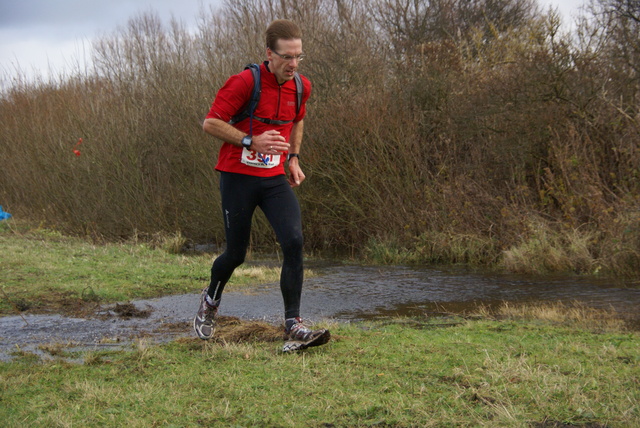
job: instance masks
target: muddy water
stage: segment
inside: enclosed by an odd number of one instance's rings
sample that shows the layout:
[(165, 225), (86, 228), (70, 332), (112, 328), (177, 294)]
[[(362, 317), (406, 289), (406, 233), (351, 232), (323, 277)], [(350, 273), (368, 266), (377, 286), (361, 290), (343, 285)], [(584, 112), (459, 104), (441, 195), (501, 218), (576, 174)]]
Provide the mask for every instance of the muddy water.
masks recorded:
[[(460, 270), (426, 269), (402, 267), (316, 266), (309, 267), (320, 275), (306, 280), (303, 295), (302, 316), (313, 321), (327, 318), (343, 321), (350, 321), (431, 314), (447, 311), (456, 312), (471, 311), (480, 304), (491, 307), (507, 302), (518, 303), (553, 302), (581, 302), (591, 307), (613, 309), (640, 325), (640, 288), (636, 285), (562, 277), (535, 278), (528, 276), (478, 274)], [(126, 345), (139, 337), (150, 337), (161, 341), (179, 336), (192, 336), (190, 323), (198, 304), (198, 293), (133, 302), (138, 309), (151, 311), (149, 317), (124, 319), (114, 314), (109, 307), (103, 308), (96, 318), (84, 319), (37, 315), (0, 317), (0, 359), (9, 359), (12, 352), (19, 350), (48, 355), (40, 349), (43, 344), (67, 344), (66, 350), (81, 349), (102, 349)], [(226, 291), (223, 298), (220, 314), (248, 319), (261, 319), (276, 323), (281, 321), (283, 307), (278, 283), (259, 285), (248, 292)]]

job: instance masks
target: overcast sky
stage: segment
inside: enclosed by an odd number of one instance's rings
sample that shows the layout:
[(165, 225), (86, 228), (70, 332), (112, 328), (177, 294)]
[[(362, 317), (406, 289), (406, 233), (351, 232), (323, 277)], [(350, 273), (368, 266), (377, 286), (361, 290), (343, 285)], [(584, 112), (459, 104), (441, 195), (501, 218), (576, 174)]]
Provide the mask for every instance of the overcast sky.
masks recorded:
[[(147, 11), (153, 11), (158, 13), (163, 22), (168, 22), (172, 16), (195, 28), (198, 13), (201, 7), (218, 6), (223, 0), (25, 0), (0, 0), (0, 77), (13, 76), (19, 70), (28, 75), (39, 74), (46, 77), (52, 70), (54, 75), (58, 75), (61, 71), (72, 69), (85, 58), (90, 58), (91, 40), (102, 35), (111, 34), (120, 26), (124, 26), (131, 17)], [(551, 5), (558, 7), (565, 20), (569, 20), (587, 0), (537, 0), (545, 8)]]

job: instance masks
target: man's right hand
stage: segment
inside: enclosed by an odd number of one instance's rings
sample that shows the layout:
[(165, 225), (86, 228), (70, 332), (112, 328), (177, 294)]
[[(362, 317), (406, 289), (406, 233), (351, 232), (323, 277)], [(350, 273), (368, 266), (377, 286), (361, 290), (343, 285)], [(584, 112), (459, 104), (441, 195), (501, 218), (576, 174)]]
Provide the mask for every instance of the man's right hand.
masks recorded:
[(253, 150), (263, 154), (281, 154), (289, 151), (290, 144), (286, 142), (284, 137), (280, 135), (280, 132), (273, 130), (269, 130), (262, 134), (253, 137), (252, 140), (251, 150)]

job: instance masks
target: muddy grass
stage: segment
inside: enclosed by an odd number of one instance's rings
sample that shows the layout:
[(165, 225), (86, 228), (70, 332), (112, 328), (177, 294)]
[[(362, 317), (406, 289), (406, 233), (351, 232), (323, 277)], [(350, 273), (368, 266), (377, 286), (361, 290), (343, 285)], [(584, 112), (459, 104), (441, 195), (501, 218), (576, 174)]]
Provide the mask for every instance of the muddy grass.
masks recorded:
[[(222, 316), (218, 318), (215, 335), (213, 341), (219, 343), (233, 343), (256, 342), (282, 342), (283, 338), (283, 328), (263, 321), (253, 321), (241, 320), (240, 318), (227, 316)], [(201, 341), (200, 339), (194, 338), (185, 340)]]
[[(636, 306), (640, 300), (640, 290), (585, 284), (575, 281), (517, 281), (471, 274), (457, 275), (431, 270), (422, 271), (405, 268), (376, 268), (342, 266), (328, 269), (323, 274), (306, 280), (301, 314), (310, 323), (328, 320), (351, 321), (393, 319), (400, 317), (420, 318), (477, 311), (480, 304), (492, 316), (507, 303), (518, 308), (522, 300), (529, 308), (538, 304), (560, 303), (564, 305), (580, 300), (587, 306), (610, 311), (634, 329), (640, 327)], [(90, 287), (79, 295), (51, 292), (45, 301), (24, 301), (15, 296), (0, 295), (11, 312), (0, 315), (0, 359), (9, 359), (16, 350), (39, 353), (42, 346), (54, 349), (59, 344), (82, 350), (127, 346), (139, 338), (151, 338), (160, 342), (176, 339), (195, 339), (191, 323), (198, 306), (200, 292), (106, 305), (102, 303)], [(270, 329), (279, 330), (282, 321), (283, 303), (278, 283), (257, 285), (249, 290), (225, 292), (219, 315), (235, 318), (236, 323), (249, 323), (249, 330), (239, 336), (260, 341)], [(233, 337), (227, 337), (226, 328), (216, 335), (223, 340), (234, 341)], [(521, 317), (530, 315), (515, 313), (506, 316)]]
[(125, 303), (121, 304), (117, 303), (113, 309), (113, 312), (119, 316), (125, 318), (147, 318), (151, 315), (151, 310), (145, 310), (137, 308), (134, 304), (130, 303)]
[[(11, 302), (16, 314), (0, 317), (0, 360), (8, 360), (25, 353), (34, 353), (43, 358), (60, 357), (62, 349), (66, 352), (123, 348), (142, 338), (160, 342), (175, 340), (200, 342), (193, 332), (192, 319), (199, 301), (199, 293), (193, 294), (166, 296), (153, 299), (103, 305), (98, 302), (59, 294), (53, 296), (47, 305), (30, 305), (26, 311), (20, 311), (19, 302)], [(276, 342), (282, 340), (282, 322), (278, 315), (281, 310), (279, 288), (275, 285), (272, 290), (262, 293), (258, 296), (239, 293), (229, 293), (225, 298), (225, 304), (220, 314), (214, 342), (233, 343), (248, 341)]]
[(27, 313), (32, 314), (58, 314), (70, 317), (88, 317), (101, 310), (100, 300), (90, 291), (82, 294), (80, 297), (70, 292), (69, 293), (52, 291), (48, 293), (46, 301), (33, 300), (17, 297), (10, 297), (3, 291), (0, 298), (6, 301), (11, 308), (11, 312), (7, 313), (0, 313), (0, 316), (5, 315), (11, 315)]
[[(4, 361), (28, 353), (38, 354), (42, 359), (56, 358), (73, 359), (73, 353), (78, 351), (119, 347), (125, 347), (136, 339), (151, 338), (159, 342), (172, 339), (180, 343), (192, 343), (199, 346), (203, 341), (191, 334), (184, 334), (191, 331), (191, 322), (162, 323), (155, 331), (142, 332), (135, 337), (123, 338), (102, 338), (94, 345), (72, 341), (51, 341), (38, 344), (20, 346), (15, 344), (13, 349), (5, 349)], [(264, 321), (242, 320), (236, 317), (228, 316), (220, 316), (217, 322), (215, 337), (209, 342), (222, 344), (237, 343), (254, 343), (258, 342), (273, 343), (280, 343), (283, 339), (283, 330), (281, 325), (275, 325)]]

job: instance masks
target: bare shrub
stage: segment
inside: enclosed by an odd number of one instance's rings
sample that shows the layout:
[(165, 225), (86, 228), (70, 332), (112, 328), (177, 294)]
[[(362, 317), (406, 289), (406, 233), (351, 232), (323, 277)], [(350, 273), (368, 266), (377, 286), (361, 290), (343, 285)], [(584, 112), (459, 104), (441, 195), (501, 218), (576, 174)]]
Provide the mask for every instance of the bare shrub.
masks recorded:
[[(96, 69), (50, 82), (17, 80), (0, 97), (0, 202), (16, 216), (45, 222), (61, 230), (98, 237), (174, 235), (176, 247), (184, 239), (224, 242), (224, 229), (219, 215), (218, 176), (213, 170), (219, 143), (204, 135), (200, 125), (216, 91), (231, 74), (264, 57), (263, 34), (266, 23), (275, 18), (290, 18), (301, 24), (307, 56), (301, 70), (313, 83), (302, 150), (302, 163), (308, 179), (298, 192), (303, 210), (307, 248), (360, 255), (363, 251), (407, 260), (496, 264), (512, 270), (595, 272), (599, 270), (637, 276), (638, 209), (640, 149), (637, 12), (631, 3), (614, 0), (595, 0), (574, 34), (563, 34), (556, 12), (541, 13), (531, 0), (472, 1), (240, 0), (200, 11), (198, 31), (192, 33), (176, 22), (163, 23), (152, 13), (132, 17), (128, 24), (97, 40), (92, 53)], [(278, 246), (263, 216), (256, 216), (251, 238), (252, 246), (271, 250)]]

